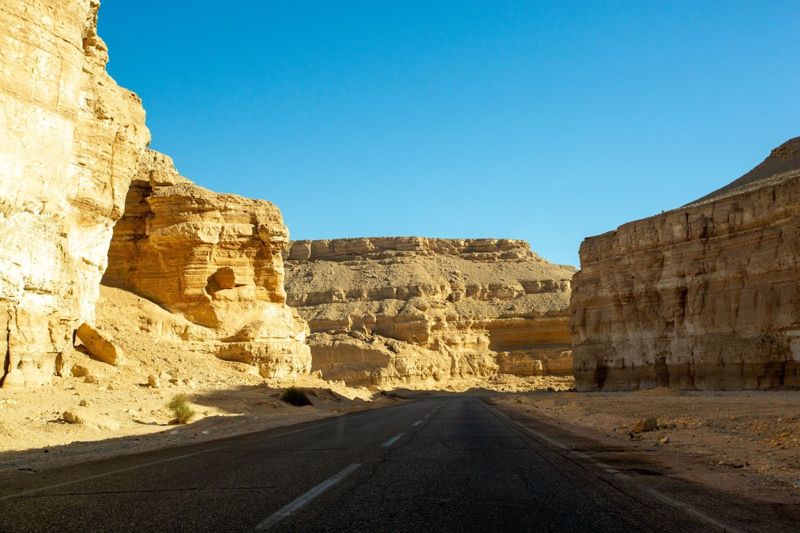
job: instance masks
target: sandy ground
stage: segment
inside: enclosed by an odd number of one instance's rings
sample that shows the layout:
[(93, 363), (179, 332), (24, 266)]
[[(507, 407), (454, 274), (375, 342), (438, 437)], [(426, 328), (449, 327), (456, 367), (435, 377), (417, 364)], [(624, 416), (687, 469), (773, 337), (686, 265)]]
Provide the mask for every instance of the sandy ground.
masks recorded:
[[(666, 389), (655, 389), (629, 393), (576, 393), (572, 392), (511, 394), (495, 397), (494, 401), (501, 405), (542, 417), (556, 424), (614, 445), (624, 444), (634, 449), (648, 449), (657, 460), (663, 463), (676, 475), (764, 501), (800, 500), (800, 391), (684, 392)], [(659, 428), (637, 434), (636, 422), (655, 417)]]
[[(19, 470), (36, 470), (115, 455), (137, 453), (152, 449), (210, 440), (397, 403), (398, 399), (378, 394), (366, 401), (357, 397), (349, 398), (333, 391), (326, 383), (309, 379), (296, 383), (308, 391), (314, 406), (294, 407), (277, 399), (286, 384), (270, 383), (262, 380), (222, 389), (209, 388), (179, 384), (155, 389), (136, 384), (119, 384), (120, 380), (108, 379), (94, 385), (76, 380), (57, 378), (51, 387), (28, 391), (0, 391), (0, 473)], [(196, 414), (188, 425), (172, 425), (173, 414), (165, 405), (177, 393), (186, 393)], [(64, 411), (69, 411), (80, 418), (79, 424), (65, 422)]]

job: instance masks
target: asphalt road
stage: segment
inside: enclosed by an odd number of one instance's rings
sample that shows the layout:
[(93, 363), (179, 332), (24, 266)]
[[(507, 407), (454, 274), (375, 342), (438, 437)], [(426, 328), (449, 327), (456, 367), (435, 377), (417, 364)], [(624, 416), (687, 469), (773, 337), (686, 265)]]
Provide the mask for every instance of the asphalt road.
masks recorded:
[(532, 418), (513, 419), (475, 396), (445, 396), (212, 442), (84, 464), (29, 475), (0, 486), (0, 531), (302, 531), (648, 531), (790, 531), (800, 529), (799, 523), (781, 511), (716, 493), (663, 474), (654, 465), (616, 449), (567, 434)]

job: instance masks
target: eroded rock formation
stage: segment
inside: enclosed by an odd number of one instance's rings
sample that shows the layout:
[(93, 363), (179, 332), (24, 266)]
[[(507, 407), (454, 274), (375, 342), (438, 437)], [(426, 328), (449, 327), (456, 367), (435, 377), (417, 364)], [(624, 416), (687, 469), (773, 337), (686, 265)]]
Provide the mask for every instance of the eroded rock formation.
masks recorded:
[(367, 238), (293, 242), (286, 259), (288, 300), (310, 324), (313, 370), (319, 370), (326, 379), (344, 380), (349, 385), (368, 385), (439, 382), (466, 377), (488, 377), (502, 372), (526, 376), (542, 374), (571, 375), (568, 327), (568, 305), (573, 267), (557, 266), (540, 259), (524, 241), (494, 239), (455, 240), (412, 238)]
[(581, 390), (627, 390), (657, 386), (711, 389), (767, 388), (799, 385), (800, 337), (800, 137), (777, 147), (765, 161), (734, 183), (688, 206), (621, 226), (616, 231), (584, 240), (580, 252), (582, 270), (573, 279), (571, 313), (576, 381)]
[(125, 214), (116, 227), (109, 252), (109, 266), (104, 278), (104, 284), (125, 289), (148, 299), (202, 327), (188, 332), (184, 340), (202, 342), (219, 357), (257, 365), (264, 376), (281, 378), (309, 371), (311, 354), (305, 340), (308, 330), (306, 323), (286, 303), (282, 252), (288, 242), (288, 232), (277, 207), (268, 202), (227, 194), (218, 194), (198, 186), (178, 174), (170, 157), (148, 150), (141, 160), (141, 165), (127, 196)]
[(48, 382), (54, 372), (58, 357), (71, 346), (74, 332), (82, 322), (93, 323), (95, 304), (114, 222), (122, 215), (125, 195), (149, 136), (141, 103), (136, 95), (120, 87), (106, 74), (107, 49), (96, 33), (98, 2), (94, 0), (55, 2), (40, 0), (4, 0), (0, 6), (0, 193), (0, 351), (2, 386), (30, 386)]

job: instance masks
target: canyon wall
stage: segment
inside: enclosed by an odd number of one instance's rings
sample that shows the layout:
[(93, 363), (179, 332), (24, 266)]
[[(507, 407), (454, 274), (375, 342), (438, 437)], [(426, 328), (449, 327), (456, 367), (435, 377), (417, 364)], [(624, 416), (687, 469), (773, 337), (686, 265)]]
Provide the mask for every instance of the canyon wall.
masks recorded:
[(524, 241), (496, 239), (455, 240), (410, 237), (404, 238), (364, 238), (293, 242), (286, 258), (288, 302), (310, 323), (313, 368), (325, 378), (345, 381), (348, 385), (431, 384), (469, 377), (488, 377), (504, 373), (525, 376), (542, 375), (571, 375), (571, 356), (569, 352), (568, 307), (573, 268), (551, 264), (536, 256)]
[(288, 243), (288, 232), (277, 207), (267, 201), (253, 200), (230, 194), (219, 194), (200, 187), (178, 174), (170, 158), (149, 149), (143, 157), (126, 199), (124, 215), (115, 228), (109, 252), (109, 266), (102, 283), (124, 289), (146, 298), (200, 326), (187, 331), (182, 341), (202, 343), (202, 347), (221, 358), (256, 365), (264, 377), (283, 378), (310, 371), (310, 351), (305, 342), (308, 326), (286, 303), (282, 252)]
[(572, 281), (571, 324), (576, 382), (580, 390), (629, 390), (659, 386), (706, 389), (759, 389), (799, 385), (800, 351), (800, 137), (777, 147), (765, 161), (730, 185), (680, 209), (620, 226), (617, 230), (585, 240), (580, 249), (581, 269)]
[(40, 0), (4, 0), (0, 5), (0, 184), (0, 359), (0, 383), (4, 387), (46, 384), (57, 369), (61, 354), (72, 346), (74, 332), (83, 322), (93, 323), (95, 305), (114, 223), (122, 214), (126, 192), (149, 137), (139, 97), (117, 85), (106, 73), (107, 49), (96, 33), (98, 1), (90, 0), (55, 2)]

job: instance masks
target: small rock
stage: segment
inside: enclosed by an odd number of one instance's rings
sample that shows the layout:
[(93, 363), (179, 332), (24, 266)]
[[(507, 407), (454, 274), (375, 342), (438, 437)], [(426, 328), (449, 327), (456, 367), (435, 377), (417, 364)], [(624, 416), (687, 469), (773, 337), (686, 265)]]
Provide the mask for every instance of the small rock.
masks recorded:
[(79, 406), (83, 407), (87, 407), (88, 406), (88, 402), (86, 400), (82, 400), (79, 402)]
[(83, 420), (77, 415), (71, 411), (65, 411), (62, 415), (62, 419), (69, 424), (82, 424)]
[(664, 445), (670, 442), (670, 440), (669, 436), (663, 436), (658, 441), (660, 445)]
[(85, 377), (84, 381), (85, 383), (94, 384), (98, 384), (99, 382), (97, 378), (91, 375), (89, 375)]
[(645, 432), (655, 431), (658, 427), (657, 419), (654, 417), (649, 417), (649, 418), (638, 420), (633, 426), (630, 433), (637, 434)]
[(154, 388), (159, 388), (161, 387), (161, 383), (160, 378), (152, 374), (148, 376), (148, 386)]
[(85, 377), (91, 374), (90, 373), (89, 369), (82, 365), (74, 364), (71, 369), (71, 373), (73, 377)]
[(800, 479), (794, 481), (793, 486), (796, 489), (800, 489)]

